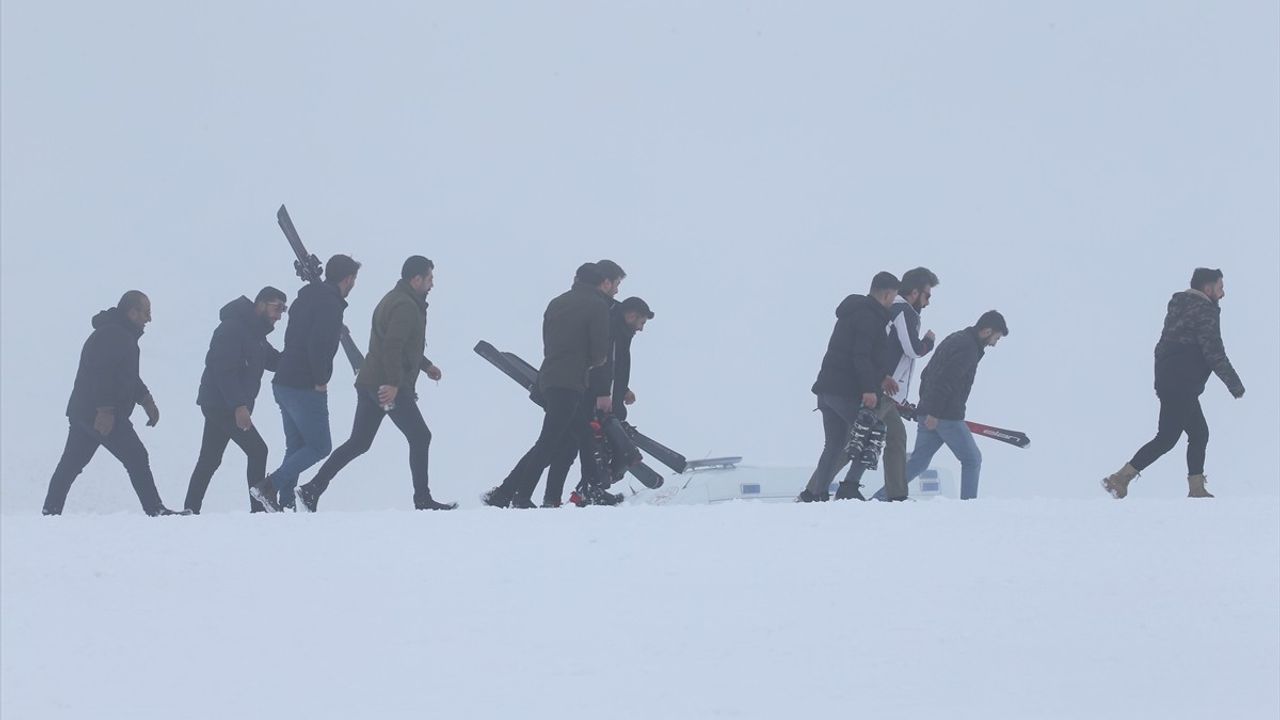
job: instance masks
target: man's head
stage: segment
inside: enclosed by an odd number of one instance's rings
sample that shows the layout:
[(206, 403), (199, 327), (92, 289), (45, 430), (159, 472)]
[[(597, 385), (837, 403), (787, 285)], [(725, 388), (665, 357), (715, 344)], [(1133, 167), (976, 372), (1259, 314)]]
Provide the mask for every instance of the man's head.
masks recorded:
[(152, 320), (150, 299), (143, 292), (136, 290), (130, 290), (123, 294), (116, 307), (122, 313), (140, 330), (144, 329), (146, 324)]
[(354, 287), (361, 264), (349, 256), (342, 254), (338, 254), (331, 257), (325, 265), (325, 282), (334, 284), (338, 287), (343, 298), (347, 297)]
[(255, 299), (255, 313), (265, 321), (269, 328), (273, 328), (287, 310), (287, 297), (284, 292), (271, 286), (266, 286), (259, 291)]
[(901, 284), (895, 275), (886, 271), (881, 271), (875, 275), (872, 281), (869, 296), (886, 308), (891, 306)]
[(933, 287), (939, 284), (937, 276), (931, 271), (924, 267), (916, 267), (903, 274), (898, 294), (905, 300), (917, 311), (923, 310), (929, 304)]
[(1001, 338), (1008, 336), (1009, 332), (1005, 319), (1000, 313), (994, 310), (984, 312), (975, 325), (979, 338), (983, 340), (985, 345), (989, 347), (995, 346)]
[(615, 297), (618, 293), (621, 282), (626, 278), (626, 273), (618, 264), (610, 260), (599, 260), (595, 265), (603, 277), (608, 286), (602, 286), (602, 291), (610, 297)]
[(1225, 297), (1223, 274), (1221, 270), (1200, 267), (1195, 269), (1191, 278), (1190, 287), (1203, 293), (1216, 303)]
[(408, 258), (403, 264), (401, 277), (410, 287), (413, 291), (425, 297), (434, 286), (434, 263), (424, 256), (415, 255)]
[(578, 267), (575, 273), (574, 282), (595, 287), (599, 287), (603, 285), (604, 281), (602, 274), (595, 263), (584, 263)]
[(639, 297), (630, 297), (619, 303), (619, 310), (622, 314), (626, 324), (633, 332), (642, 332), (647, 321), (653, 318), (654, 314), (647, 303)]

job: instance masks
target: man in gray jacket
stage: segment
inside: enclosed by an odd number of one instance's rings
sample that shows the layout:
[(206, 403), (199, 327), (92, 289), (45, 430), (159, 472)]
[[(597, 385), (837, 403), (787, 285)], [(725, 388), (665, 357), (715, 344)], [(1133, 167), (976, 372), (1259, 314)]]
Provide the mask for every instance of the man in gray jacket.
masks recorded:
[(545, 311), (543, 324), (544, 358), (538, 374), (537, 396), (546, 413), (537, 442), (522, 458), (503, 482), (482, 496), (484, 504), (496, 507), (536, 508), (530, 498), (542, 473), (555, 458), (568, 433), (579, 433), (583, 445), (590, 442), (587, 406), (584, 402), (590, 369), (604, 364), (609, 350), (609, 310), (612, 285), (594, 263), (587, 263), (578, 268), (572, 288), (551, 301)]

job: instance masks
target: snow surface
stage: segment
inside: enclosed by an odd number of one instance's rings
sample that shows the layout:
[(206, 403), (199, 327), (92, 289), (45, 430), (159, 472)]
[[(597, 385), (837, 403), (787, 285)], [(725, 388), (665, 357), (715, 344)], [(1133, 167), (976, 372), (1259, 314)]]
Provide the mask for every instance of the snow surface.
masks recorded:
[(344, 718), (359, 717), (706, 718), (859, 717), (892, 718), (1274, 718), (1280, 715), (1280, 500), (1139, 500), (1055, 500), (789, 505), (738, 502), (712, 506), (536, 511), (461, 510), (454, 513), (339, 512), (286, 516), (223, 514), (154, 520), (136, 514), (50, 518), (5, 516), (0, 531), (4, 633), (0, 711), (4, 718)]

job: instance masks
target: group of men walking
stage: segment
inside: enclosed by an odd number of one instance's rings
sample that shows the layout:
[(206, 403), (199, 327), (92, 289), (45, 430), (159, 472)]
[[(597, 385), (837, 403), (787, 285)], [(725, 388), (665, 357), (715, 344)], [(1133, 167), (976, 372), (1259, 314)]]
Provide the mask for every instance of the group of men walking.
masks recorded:
[[(147, 515), (199, 514), (210, 480), (221, 463), (227, 444), (232, 441), (245, 452), (251, 512), (277, 512), (285, 508), (313, 511), (335, 474), (369, 448), (385, 414), (409, 440), (414, 507), (442, 511), (457, 505), (434, 500), (428, 485), (428, 454), (431, 435), (416, 404), (415, 385), (419, 371), (438, 381), (443, 373), (424, 356), (427, 298), (434, 282), (434, 264), (427, 258), (414, 255), (404, 262), (400, 278), (374, 311), (368, 354), (356, 379), (357, 406), (351, 438), (333, 453), (328, 410), (328, 386), (333, 374), (333, 361), (343, 334), (346, 298), (355, 286), (361, 264), (346, 255), (334, 255), (325, 265), (324, 280), (302, 287), (291, 309), (284, 291), (265, 286), (252, 301), (242, 296), (222, 307), (206, 356), (196, 401), (204, 417), (203, 440), (182, 511), (166, 509), (158, 495), (147, 453), (129, 419), (137, 404), (144, 406), (150, 427), (159, 421), (159, 411), (140, 375), (138, 341), (151, 317), (151, 302), (141, 291), (127, 291), (116, 306), (93, 317), (93, 331), (83, 348), (67, 414), (69, 425), (67, 445), (51, 480), (43, 509), (44, 515), (61, 515), (70, 486), (101, 445), (123, 463)], [(254, 425), (254, 410), (264, 374), (273, 370), (272, 391), (282, 417), (286, 446), (280, 466), (269, 475), (266, 470), (268, 447)], [(266, 338), (288, 310), (289, 318), (282, 351), (277, 351)], [(328, 456), (312, 482), (297, 488), (298, 476)]]
[[(939, 278), (927, 268), (918, 267), (904, 273), (901, 280), (886, 271), (875, 274), (867, 295), (849, 295), (836, 308), (836, 322), (813, 389), (824, 424), (824, 445), (816, 469), (798, 499), (801, 503), (831, 500), (830, 487), (841, 468), (852, 460), (846, 450), (852, 430), (865, 409), (886, 426), (883, 452), (884, 486), (874, 497), (892, 501), (907, 499), (909, 482), (922, 473), (945, 443), (962, 465), (961, 498), (976, 498), (982, 457), (964, 420), (966, 403), (980, 362), (986, 350), (1010, 333), (1004, 318), (996, 311), (985, 312), (973, 326), (949, 335), (934, 351), (935, 336), (931, 330), (920, 336), (921, 313), (929, 304)], [(836, 489), (835, 499), (866, 499), (861, 490), (861, 479), (867, 465), (855, 458), (849, 473)], [(922, 375), (919, 406), (912, 408), (907, 402), (916, 361), (932, 352), (936, 355)], [(908, 462), (903, 412), (920, 416), (915, 446)]]
[[(447, 511), (457, 504), (434, 500), (427, 481), (431, 433), (418, 407), (415, 388), (419, 372), (439, 381), (443, 372), (424, 355), (428, 296), (434, 284), (434, 263), (417, 254), (404, 261), (400, 277), (373, 312), (368, 353), (355, 379), (356, 409), (350, 438), (332, 453), (327, 399), (334, 358), (345, 331), (343, 316), (361, 265), (349, 256), (336, 254), (326, 263), (323, 281), (303, 286), (290, 310), (285, 292), (265, 286), (252, 301), (242, 296), (223, 306), (209, 346), (196, 400), (205, 419), (201, 447), (182, 511), (166, 509), (157, 490), (146, 451), (130, 418), (140, 404), (151, 427), (159, 423), (159, 408), (139, 373), (139, 340), (151, 318), (150, 298), (136, 290), (125, 293), (116, 306), (96, 314), (82, 351), (66, 414), (70, 423), (65, 448), (50, 481), (42, 512), (61, 515), (71, 484), (102, 446), (122, 463), (147, 515), (198, 514), (211, 479), (232, 441), (246, 454), (250, 512), (313, 511), (339, 471), (368, 450), (386, 416), (408, 440), (414, 508)], [(849, 295), (836, 307), (836, 322), (812, 390), (823, 421), (825, 446), (799, 502), (829, 501), (834, 480), (850, 459), (850, 434), (870, 417), (884, 425), (884, 486), (872, 497), (892, 501), (907, 499), (909, 483), (925, 470), (943, 444), (961, 461), (961, 499), (977, 498), (982, 457), (965, 419), (967, 403), (982, 357), (1010, 333), (1004, 317), (993, 309), (936, 345), (933, 331), (920, 334), (922, 311), (929, 305), (939, 277), (919, 266), (901, 276), (877, 272), (866, 295)], [(615, 299), (626, 273), (616, 262), (604, 260), (579, 266), (570, 289), (551, 300), (543, 316), (544, 357), (530, 397), (545, 411), (538, 438), (501, 483), (483, 495), (485, 505), (535, 509), (533, 495), (544, 471), (548, 475), (541, 508), (559, 507), (573, 460), (580, 456), (582, 474), (573, 495), (578, 504), (614, 505), (622, 498), (609, 492), (612, 477), (595, 459), (600, 419), (609, 413), (624, 419), (636, 396), (630, 387), (631, 343), (655, 314), (642, 298)], [(1215, 372), (1237, 399), (1245, 390), (1222, 345), (1219, 302), (1226, 296), (1222, 271), (1197, 267), (1188, 289), (1172, 296), (1155, 354), (1155, 390), (1161, 403), (1157, 435), (1101, 484), (1114, 498), (1124, 498), (1133, 480), (1187, 434), (1189, 497), (1209, 497), (1203, 470), (1209, 430), (1198, 399)], [(272, 392), (282, 416), (286, 447), (280, 466), (266, 473), (268, 447), (254, 425), (255, 406), (265, 371), (273, 371)], [(835, 488), (834, 499), (866, 499), (860, 484), (868, 463), (856, 457), (846, 477)], [(934, 355), (921, 375), (918, 406), (908, 404), (916, 361)], [(288, 310), (289, 319), (281, 352), (266, 338)], [(908, 457), (906, 419), (918, 420), (914, 449)], [(298, 486), (299, 475), (325, 459), (312, 481)]]

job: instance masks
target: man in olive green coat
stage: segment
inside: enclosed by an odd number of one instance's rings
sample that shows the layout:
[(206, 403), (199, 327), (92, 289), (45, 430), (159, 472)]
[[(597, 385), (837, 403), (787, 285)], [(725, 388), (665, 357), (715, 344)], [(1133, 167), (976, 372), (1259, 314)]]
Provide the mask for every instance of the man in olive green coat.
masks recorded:
[(448, 510), (456, 508), (456, 503), (440, 503), (432, 498), (428, 485), (428, 456), (431, 434), (416, 403), (415, 385), (419, 371), (438, 381), (443, 373), (424, 356), (427, 307), (426, 297), (434, 283), (434, 265), (428, 258), (414, 255), (404, 262), (400, 281), (381, 300), (374, 310), (368, 354), (356, 379), (357, 404), (351, 436), (343, 445), (334, 450), (311, 481), (297, 489), (300, 508), (314, 513), (321, 495), (335, 475), (349, 463), (369, 449), (384, 416), (388, 416), (409, 442), (415, 509)]

